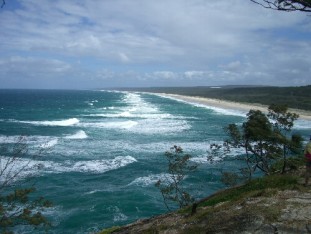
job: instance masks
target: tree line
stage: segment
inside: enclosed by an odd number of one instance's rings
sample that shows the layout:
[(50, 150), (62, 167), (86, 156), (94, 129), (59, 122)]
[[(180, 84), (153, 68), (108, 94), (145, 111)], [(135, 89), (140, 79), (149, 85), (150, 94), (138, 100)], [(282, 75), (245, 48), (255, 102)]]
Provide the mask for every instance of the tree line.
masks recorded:
[(192, 87), (160, 87), (140, 88), (124, 89), (127, 90), (131, 90), (148, 92), (161, 93), (166, 93), (183, 95), (190, 96), (196, 96), (209, 98), (220, 99), (237, 102), (246, 103), (254, 103), (266, 105), (268, 106), (272, 104), (285, 105), (289, 108), (299, 109), (304, 110), (311, 111), (311, 85), (307, 86), (295, 87), (271, 87), (237, 86), (209, 87), (204, 86)]

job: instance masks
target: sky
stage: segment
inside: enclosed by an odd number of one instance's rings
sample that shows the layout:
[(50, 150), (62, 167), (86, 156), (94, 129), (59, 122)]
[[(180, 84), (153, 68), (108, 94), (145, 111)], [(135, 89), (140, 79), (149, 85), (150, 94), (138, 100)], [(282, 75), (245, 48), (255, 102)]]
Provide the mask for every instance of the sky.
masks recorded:
[(122, 87), (185, 86), (257, 85), (292, 86), (311, 85), (311, 16), (301, 12), (282, 12), (265, 9), (249, 0), (119, 0), (7, 0), (0, 12), (0, 88), (87, 89)]

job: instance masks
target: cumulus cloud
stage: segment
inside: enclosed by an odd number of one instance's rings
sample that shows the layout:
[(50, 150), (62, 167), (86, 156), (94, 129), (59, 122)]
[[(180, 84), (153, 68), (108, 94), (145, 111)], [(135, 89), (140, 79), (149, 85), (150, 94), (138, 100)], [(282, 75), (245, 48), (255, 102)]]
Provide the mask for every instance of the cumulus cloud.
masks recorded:
[[(309, 39), (311, 34), (309, 20), (306, 15), (295, 13), (285, 13), (266, 10), (246, 0), (191, 1), (185, 0), (154, 1), (136, 0), (109, 0), (105, 1), (93, 0), (79, 1), (43, 0), (39, 2), (35, 0), (15, 0), (20, 4), (8, 3), (15, 5), (3, 8), (0, 17), (0, 26), (2, 30), (0, 37), (1, 62), (6, 64), (1, 73), (6, 79), (19, 73), (28, 77), (32, 74), (39, 74), (57, 85), (58, 80), (62, 80), (61, 86), (68, 78), (68, 87), (72, 82), (70, 77), (76, 77), (82, 88), (100, 85), (109, 86), (127, 84), (132, 86), (153, 85), (192, 85), (255, 84), (261, 78), (260, 84), (274, 85), (302, 85), (309, 84), (311, 43)], [(50, 70), (46, 73), (38, 68), (35, 64)], [(19, 62), (11, 60), (15, 57), (20, 58)]]

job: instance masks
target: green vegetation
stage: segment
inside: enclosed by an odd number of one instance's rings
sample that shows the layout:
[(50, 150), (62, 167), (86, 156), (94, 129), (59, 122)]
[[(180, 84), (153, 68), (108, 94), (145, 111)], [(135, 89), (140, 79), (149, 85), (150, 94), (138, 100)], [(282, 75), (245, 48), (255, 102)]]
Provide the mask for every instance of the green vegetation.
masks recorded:
[[(33, 158), (27, 158), (28, 147), (26, 143), (26, 139), (24, 137), (20, 137), (16, 142), (8, 146), (8, 144), (0, 144), (0, 153), (7, 156), (0, 157), (0, 233), (14, 233), (14, 228), (18, 226), (26, 226), (36, 228), (48, 228), (51, 224), (41, 212), (43, 209), (52, 205), (50, 202), (41, 197), (36, 198), (34, 194), (36, 190), (33, 184), (29, 185), (24, 174), (22, 182), (17, 182), (19, 177), (30, 167)], [(39, 156), (42, 152), (38, 152)]]
[(246, 197), (250, 197), (259, 196), (264, 193), (271, 193), (271, 188), (275, 191), (289, 189), (293, 189), (297, 186), (298, 177), (291, 175), (270, 175), (272, 176), (267, 176), (260, 178), (254, 179), (241, 186), (225, 190), (214, 195), (214, 196), (199, 204), (200, 207), (213, 206), (223, 202), (227, 202), (229, 201), (233, 202)]
[(197, 163), (190, 162), (190, 154), (184, 154), (182, 148), (177, 146), (175, 146), (165, 153), (166, 158), (168, 162), (168, 176), (163, 180), (158, 180), (155, 185), (160, 191), (162, 195), (164, 203), (167, 209), (171, 211), (169, 202), (177, 203), (180, 208), (187, 206), (194, 202), (194, 198), (187, 192), (183, 186), (183, 182), (186, 176), (191, 173), (195, 171), (197, 167)]
[(246, 103), (256, 103), (266, 105), (268, 106), (272, 104), (282, 105), (286, 105), (290, 108), (299, 109), (304, 110), (311, 111), (311, 85), (307, 86), (295, 87), (265, 87), (243, 86), (224, 86), (219, 88), (205, 87), (174, 87), (140, 88), (127, 89), (127, 90), (160, 93), (166, 93), (183, 95), (192, 96), (196, 96), (210, 98), (220, 99), (237, 102)]
[[(266, 115), (258, 110), (250, 110), (247, 115), (247, 119), (240, 128), (237, 124), (231, 124), (226, 128), (229, 138), (226, 142), (226, 144), (233, 148), (239, 148), (243, 149), (245, 153), (243, 158), (247, 165), (248, 166), (242, 169), (250, 180), (256, 168), (267, 175), (278, 172), (284, 173), (287, 169), (287, 156), (296, 154), (302, 151), (302, 138), (298, 135), (290, 135), (294, 122), (298, 117), (298, 115), (294, 113), (288, 112), (287, 107), (279, 105), (270, 105), (268, 109), (268, 114)], [(281, 171), (274, 171), (275, 167), (271, 166), (278, 161), (282, 161), (283, 165)]]
[(97, 234), (109, 234), (119, 230), (121, 228), (117, 226), (115, 226), (110, 228), (109, 228), (102, 231)]

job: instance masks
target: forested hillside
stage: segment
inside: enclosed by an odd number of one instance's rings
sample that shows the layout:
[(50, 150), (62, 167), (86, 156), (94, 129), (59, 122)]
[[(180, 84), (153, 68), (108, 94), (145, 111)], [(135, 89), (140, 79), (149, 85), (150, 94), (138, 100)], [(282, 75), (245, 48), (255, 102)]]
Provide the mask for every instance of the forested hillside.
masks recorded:
[(130, 90), (136, 91), (140, 91), (162, 93), (181, 94), (179, 95), (196, 96), (228, 100), (232, 101), (248, 103), (258, 103), (266, 105), (275, 104), (286, 104), (290, 108), (306, 110), (311, 111), (311, 85), (307, 86), (295, 87), (265, 87), (243, 86), (234, 86), (212, 87), (163, 87), (141, 88), (133, 88)]

